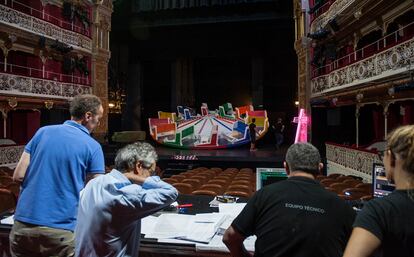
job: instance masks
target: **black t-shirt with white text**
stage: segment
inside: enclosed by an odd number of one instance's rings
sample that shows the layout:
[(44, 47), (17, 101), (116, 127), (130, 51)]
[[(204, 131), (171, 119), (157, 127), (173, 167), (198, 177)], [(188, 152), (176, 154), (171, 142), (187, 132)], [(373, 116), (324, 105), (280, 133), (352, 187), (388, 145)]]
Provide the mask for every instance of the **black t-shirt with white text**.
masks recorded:
[(385, 197), (372, 200), (365, 204), (363, 208), (355, 220), (354, 227), (359, 227), (368, 230), (378, 238), (381, 242), (380, 252), (382, 252), (382, 257), (397, 257), (414, 256), (414, 200), (408, 196), (409, 191), (403, 190), (397, 190)]
[(291, 256), (304, 257), (338, 257), (342, 255), (351, 232), (355, 214), (351, 207), (333, 193), (328, 191), (315, 180), (296, 176), (264, 187), (255, 194), (248, 202), (246, 206), (232, 224), (235, 229), (244, 236), (256, 235), (255, 256), (287, 257)]

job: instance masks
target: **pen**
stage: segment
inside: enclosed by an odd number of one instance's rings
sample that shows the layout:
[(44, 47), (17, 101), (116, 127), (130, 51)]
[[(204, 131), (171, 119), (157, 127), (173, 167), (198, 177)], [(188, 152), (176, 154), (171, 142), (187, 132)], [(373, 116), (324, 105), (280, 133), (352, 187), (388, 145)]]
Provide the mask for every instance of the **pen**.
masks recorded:
[(177, 208), (186, 208), (191, 207), (194, 205), (192, 204), (181, 204), (183, 205), (178, 205)]

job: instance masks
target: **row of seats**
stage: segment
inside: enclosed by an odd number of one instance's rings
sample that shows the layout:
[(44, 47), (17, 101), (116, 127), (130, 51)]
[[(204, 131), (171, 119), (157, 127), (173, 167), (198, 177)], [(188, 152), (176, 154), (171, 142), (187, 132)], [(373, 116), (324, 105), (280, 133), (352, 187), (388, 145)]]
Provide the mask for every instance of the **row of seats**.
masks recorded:
[(7, 167), (0, 167), (0, 213), (4, 212), (8, 210), (13, 209), (16, 207), (18, 195), (20, 190), (20, 186), (19, 184), (14, 182), (12, 178), (13, 172), (13, 170)]
[(237, 168), (228, 168), (224, 170), (220, 168), (209, 168), (202, 167), (180, 173), (169, 178), (163, 178), (164, 181), (173, 185), (182, 194), (205, 195), (210, 195), (214, 196), (222, 194), (245, 197), (250, 197), (254, 191), (255, 187), (255, 177), (252, 169), (246, 168), (238, 170)]
[(357, 199), (366, 200), (370, 200), (372, 197), (372, 184), (368, 183), (363, 183), (361, 179), (351, 176), (345, 176), (341, 174), (331, 174), (328, 176), (317, 176), (317, 180), (319, 180), (321, 184), (325, 186), (326, 189), (335, 193), (340, 197), (346, 200), (359, 200)]

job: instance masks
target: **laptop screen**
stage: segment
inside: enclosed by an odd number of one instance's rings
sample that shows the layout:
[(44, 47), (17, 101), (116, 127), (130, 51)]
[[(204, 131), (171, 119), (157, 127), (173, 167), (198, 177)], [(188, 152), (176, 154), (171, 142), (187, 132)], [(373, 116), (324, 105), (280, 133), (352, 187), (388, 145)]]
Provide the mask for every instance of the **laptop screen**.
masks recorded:
[(374, 163), (373, 165), (373, 169), (372, 173), (373, 177), (372, 181), (373, 187), (373, 196), (376, 198), (383, 197), (391, 193), (395, 189), (395, 185), (391, 183), (389, 183), (386, 177), (385, 173), (385, 169), (383, 165), (384, 164)]
[(283, 180), (287, 179), (287, 175), (285, 169), (283, 168), (256, 168), (256, 190), (260, 190), (263, 187), (270, 184)]

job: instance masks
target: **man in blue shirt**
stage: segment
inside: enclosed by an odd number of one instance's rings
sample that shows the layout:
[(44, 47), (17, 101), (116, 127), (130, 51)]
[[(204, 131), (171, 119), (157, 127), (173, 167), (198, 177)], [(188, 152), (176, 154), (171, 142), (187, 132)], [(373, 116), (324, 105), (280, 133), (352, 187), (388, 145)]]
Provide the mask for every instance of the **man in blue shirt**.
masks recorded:
[(78, 216), (78, 221), (75, 232), (76, 236), (76, 256), (83, 257), (89, 256), (124, 257), (138, 256), (141, 225), (141, 219), (171, 204), (177, 197), (177, 190), (172, 186), (164, 182), (157, 176), (151, 176), (155, 171), (157, 155), (153, 147), (147, 143), (134, 143), (126, 146), (119, 151), (115, 159), (115, 168), (110, 173), (91, 180), (81, 192)]
[(93, 95), (82, 95), (74, 98), (70, 104), (71, 120), (67, 121), (60, 125), (47, 126), (40, 128), (26, 146), (13, 175), (13, 180), (22, 182), (21, 190), (15, 213), (15, 222), (10, 235), (10, 245), (12, 256), (74, 256), (74, 234), (79, 196), (79, 192), (84, 186), (87, 175), (104, 173), (104, 159), (102, 149), (99, 143), (89, 135), (99, 125), (99, 120), (103, 115), (103, 109), (100, 99)]

